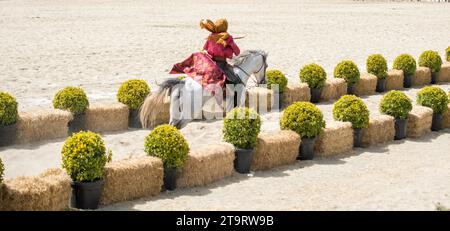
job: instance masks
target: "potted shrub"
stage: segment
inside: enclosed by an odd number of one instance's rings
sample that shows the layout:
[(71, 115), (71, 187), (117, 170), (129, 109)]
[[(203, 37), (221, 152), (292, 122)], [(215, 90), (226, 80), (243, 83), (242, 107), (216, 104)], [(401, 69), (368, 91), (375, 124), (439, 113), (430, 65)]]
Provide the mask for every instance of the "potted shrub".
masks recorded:
[(355, 84), (359, 81), (360, 77), (360, 73), (358, 68), (356, 64), (352, 61), (348, 60), (345, 60), (337, 64), (334, 70), (334, 77), (337, 78), (344, 78), (347, 83), (347, 93), (350, 94), (354, 94), (355, 88)]
[(433, 111), (433, 117), (431, 131), (438, 131), (442, 129), (442, 125), (443, 113), (447, 111), (448, 109), (449, 98), (445, 91), (438, 87), (433, 86), (429, 86), (421, 89), (417, 94), (416, 100), (418, 104), (423, 106), (430, 107)]
[[(270, 89), (275, 90), (273, 89), (278, 89), (278, 92), (275, 92), (275, 94), (279, 94), (279, 96), (283, 93), (287, 85), (288, 81), (288, 80), (282, 72), (278, 70), (267, 70), (266, 72), (267, 84), (267, 88)], [(279, 97), (280, 101), (279, 104), (279, 109), (283, 108), (282, 107), (282, 101), (281, 103), (282, 98), (283, 97)], [(278, 88), (272, 87), (276, 85), (278, 86)]]
[(409, 113), (412, 109), (412, 103), (411, 99), (402, 92), (397, 90), (392, 90), (387, 93), (382, 97), (379, 108), (380, 112), (395, 117), (395, 140), (405, 139), (406, 135), (407, 123)]
[(82, 88), (76, 87), (66, 87), (56, 93), (53, 99), (53, 104), (54, 108), (59, 109), (66, 110), (70, 111), (73, 115), (73, 119), (68, 123), (69, 129), (69, 135), (79, 131), (86, 130), (86, 116), (85, 112), (89, 105), (88, 99), (85, 93)]
[(431, 84), (435, 84), (437, 82), (438, 74), (441, 68), (442, 62), (442, 60), (438, 52), (430, 50), (427, 50), (422, 53), (419, 58), (419, 66), (427, 67), (430, 68), (432, 75)]
[(259, 114), (253, 110), (245, 107), (237, 107), (230, 111), (224, 120), (224, 124), (222, 132), (224, 140), (234, 145), (235, 149), (235, 156), (236, 156), (234, 164), (236, 171), (240, 173), (248, 173), (250, 170), (252, 159), (253, 154), (253, 150), (257, 143), (257, 137), (260, 131), (261, 124), (261, 120)]
[(134, 128), (142, 128), (142, 125), (139, 119), (139, 109), (143, 102), (150, 92), (150, 89), (147, 83), (143, 80), (136, 79), (132, 79), (123, 83), (120, 87), (117, 93), (117, 97), (118, 101), (128, 106), (129, 110), (129, 127)]
[(17, 130), (16, 122), (18, 121), (18, 104), (15, 98), (9, 94), (5, 92), (0, 92), (0, 147), (13, 144), (15, 140), (16, 136)]
[(66, 139), (61, 152), (62, 154), (62, 166), (66, 171), (72, 180), (71, 186), (72, 190), (71, 206), (80, 209), (94, 209), (98, 208), (99, 201), (103, 190), (104, 165), (111, 160), (112, 152), (107, 152), (103, 140), (98, 134), (88, 131), (83, 131), (76, 133)]
[(398, 70), (402, 70), (404, 75), (404, 84), (403, 84), (405, 88), (408, 88), (412, 86), (412, 78), (415, 73), (417, 67), (416, 66), (416, 61), (411, 55), (407, 54), (402, 54), (395, 58), (393, 65), (393, 68)]
[(372, 54), (374, 55), (370, 55), (366, 61), (366, 66), (367, 72), (376, 76), (377, 78), (377, 82), (376, 91), (379, 92), (384, 92), (386, 88), (387, 67), (387, 63), (385, 58), (380, 54)]
[(161, 159), (163, 163), (164, 167), (164, 183), (163, 187), (167, 190), (173, 190), (176, 188), (177, 170), (183, 166), (184, 162), (187, 158), (189, 151), (189, 146), (187, 142), (177, 128), (171, 125), (166, 124), (164, 125), (160, 125), (153, 129), (150, 133), (145, 139), (145, 151), (148, 155), (157, 157)]
[(316, 64), (312, 63), (314, 64), (309, 64), (302, 67), (299, 73), (299, 75), (301, 82), (303, 82), (307, 83), (310, 89), (311, 93), (311, 102), (315, 103), (319, 102), (323, 86), (325, 85), (326, 77), (326, 73), (324, 69), (320, 66)]
[(361, 147), (362, 135), (362, 128), (367, 128), (369, 124), (369, 111), (367, 107), (362, 100), (362, 99), (353, 95), (343, 95), (339, 100), (334, 103), (333, 108), (333, 115), (334, 119), (338, 121), (351, 122), (354, 130), (354, 147)]
[(281, 129), (286, 130), (290, 130), (294, 131), (301, 136), (301, 142), (299, 150), (299, 155), (298, 159), (303, 160), (310, 160), (314, 158), (314, 149), (316, 137), (318, 136), (326, 124), (322, 113), (314, 104), (307, 102), (295, 102), (284, 110), (283, 114), (280, 121), (280, 125)]
[(448, 48), (447, 46), (446, 53), (446, 60), (450, 62), (450, 45)]

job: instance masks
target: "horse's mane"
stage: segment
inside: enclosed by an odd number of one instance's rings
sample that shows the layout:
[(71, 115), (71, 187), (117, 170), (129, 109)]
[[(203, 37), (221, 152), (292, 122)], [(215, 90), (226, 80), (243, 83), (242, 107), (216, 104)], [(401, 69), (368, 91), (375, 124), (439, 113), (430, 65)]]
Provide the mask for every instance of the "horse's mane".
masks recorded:
[(264, 60), (266, 60), (268, 53), (262, 50), (247, 50), (242, 52), (237, 56), (236, 56), (229, 60), (229, 62), (232, 66), (241, 65), (248, 59), (251, 55), (256, 54), (262, 55), (264, 58)]

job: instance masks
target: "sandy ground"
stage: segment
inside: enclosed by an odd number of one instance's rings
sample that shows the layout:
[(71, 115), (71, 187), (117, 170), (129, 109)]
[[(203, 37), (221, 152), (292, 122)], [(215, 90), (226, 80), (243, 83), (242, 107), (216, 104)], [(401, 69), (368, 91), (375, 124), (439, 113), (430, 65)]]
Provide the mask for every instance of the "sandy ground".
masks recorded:
[[(248, 36), (237, 42), (242, 49), (262, 49), (269, 52), (269, 66), (285, 71), (290, 82), (298, 82), (298, 70), (302, 65), (312, 62), (321, 63), (331, 78), (334, 65), (342, 59), (352, 59), (365, 71), (365, 59), (371, 53), (383, 53), (390, 64), (399, 53), (407, 52), (416, 57), (425, 49), (436, 49), (443, 55), (444, 50), (450, 43), (450, 14), (450, 4), (372, 3), (285, 0), (279, 1), (231, 0), (224, 4), (219, 1), (170, 1), (118, 0), (70, 1), (54, 0), (28, 1), (0, 1), (0, 90), (10, 92), (17, 97), (21, 110), (37, 107), (50, 107), (52, 97), (57, 90), (68, 85), (83, 86), (92, 102), (115, 100), (115, 93), (121, 82), (130, 78), (144, 78), (153, 85), (168, 76), (167, 71), (172, 65), (200, 48), (207, 33), (198, 28), (199, 18), (228, 17), (232, 34)], [(235, 176), (210, 186), (166, 193), (154, 199), (122, 204), (107, 209), (370, 209), (432, 209), (436, 201), (450, 204), (448, 196), (450, 192), (448, 158), (450, 136), (447, 132), (435, 133), (421, 139), (396, 142), (384, 147), (356, 150), (353, 156), (336, 159), (310, 161), (280, 169), (256, 173), (254, 177)], [(6, 166), (5, 178), (11, 178), (22, 175), (37, 175), (47, 167), (60, 167), (61, 140), (2, 148), (0, 154)], [(150, 131), (139, 130), (103, 135), (107, 146), (113, 150), (115, 160), (142, 155), (144, 138)], [(222, 121), (192, 123), (182, 130), (193, 150), (221, 140)], [(263, 115), (263, 132), (278, 131), (279, 112)], [(373, 115), (377, 114), (380, 95), (364, 97)], [(331, 119), (332, 103), (319, 103), (327, 121)], [(409, 89), (406, 93), (414, 99), (417, 89)], [(440, 85), (446, 91), (450, 90), (450, 84)], [(272, 187), (261, 190), (261, 185), (273, 185)], [(426, 156), (421, 155), (426, 150)]]
[(367, 3), (355, 2), (282, 0), (278, 1), (240, 0), (219, 1), (203, 0), (188, 1), (184, 0), (163, 1), (147, 0), (76, 0), (72, 1), (56, 0), (9, 0), (0, 2), (0, 73), (0, 90), (9, 91), (17, 97), (21, 108), (36, 106), (50, 106), (52, 98), (56, 91), (68, 85), (82, 86), (87, 92), (91, 101), (115, 101), (115, 94), (121, 82), (130, 78), (145, 78), (149, 83), (161, 82), (173, 64), (182, 60), (202, 47), (207, 32), (199, 28), (198, 23), (201, 18), (227, 17), (230, 24), (229, 33), (236, 35), (247, 35), (246, 39), (238, 40), (241, 49), (262, 49), (269, 52), (269, 66), (284, 71), (292, 82), (298, 82), (298, 71), (302, 65), (312, 62), (320, 63), (332, 78), (333, 67), (343, 59), (353, 59), (365, 72), (365, 60), (371, 53), (383, 53), (391, 65), (394, 58), (401, 53), (407, 52), (416, 57), (425, 49), (436, 49), (443, 55), (445, 48), (450, 45), (450, 13), (450, 4), (410, 3)]

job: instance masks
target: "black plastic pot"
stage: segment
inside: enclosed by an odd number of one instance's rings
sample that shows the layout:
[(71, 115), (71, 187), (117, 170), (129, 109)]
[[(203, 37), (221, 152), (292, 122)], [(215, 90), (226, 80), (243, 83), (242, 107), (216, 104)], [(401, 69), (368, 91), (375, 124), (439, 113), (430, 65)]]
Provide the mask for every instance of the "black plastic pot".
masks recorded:
[(100, 198), (103, 191), (103, 180), (98, 180), (93, 182), (72, 182), (71, 184), (72, 190), (71, 207), (81, 209), (97, 209), (99, 204)]
[(443, 115), (438, 113), (433, 113), (432, 122), (431, 130), (434, 131), (438, 131), (442, 129), (442, 123)]
[(439, 72), (432, 72), (431, 75), (431, 84), (436, 84), (438, 80), (438, 78)]
[(163, 180), (164, 186), (163, 184), (164, 189), (168, 190), (172, 190), (171, 191), (176, 189), (177, 170), (176, 168), (168, 168), (164, 167), (164, 176)]
[(403, 86), (406, 88), (410, 88), (412, 85), (412, 83), (413, 75), (405, 75), (404, 78)]
[(250, 171), (252, 161), (253, 157), (253, 149), (246, 149), (236, 148), (235, 153), (234, 167), (237, 172), (242, 174), (249, 173)]
[(320, 100), (321, 94), (322, 92), (322, 88), (311, 88), (310, 90), (311, 96), (311, 100), (309, 100), (313, 103), (318, 103)]
[(355, 94), (356, 84), (350, 84), (352, 85), (347, 84), (347, 94), (352, 95), (354, 95)]
[(0, 147), (6, 146), (14, 144), (17, 136), (17, 124), (11, 124), (13, 125), (1, 126), (0, 124)]
[(297, 158), (297, 159), (304, 160), (312, 160), (314, 157), (314, 149), (316, 137), (303, 137), (305, 138), (301, 138), (301, 142), (299, 150), (299, 155)]
[(387, 80), (386, 78), (382, 78), (382, 79), (379, 78), (377, 79), (376, 92), (379, 92), (380, 93), (385, 91), (386, 89), (386, 84)]
[(354, 130), (354, 139), (353, 146), (356, 147), (362, 147), (362, 129), (360, 128), (356, 128), (352, 129)]
[(406, 138), (407, 130), (407, 119), (395, 119), (395, 135), (394, 139), (396, 140), (400, 140)]
[(86, 114), (83, 113), (83, 114), (74, 115), (73, 117), (75, 117), (68, 123), (69, 131), (69, 135), (73, 135), (72, 134), (83, 130), (87, 130), (86, 127)]
[(139, 109), (129, 109), (129, 115), (128, 126), (131, 128), (142, 128), (142, 125), (140, 121), (139, 114)]

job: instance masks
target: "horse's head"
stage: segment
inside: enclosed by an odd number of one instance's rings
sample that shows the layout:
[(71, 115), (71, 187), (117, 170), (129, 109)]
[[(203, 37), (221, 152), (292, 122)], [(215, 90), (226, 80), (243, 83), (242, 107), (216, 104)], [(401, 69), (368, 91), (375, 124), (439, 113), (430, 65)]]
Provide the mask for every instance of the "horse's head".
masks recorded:
[(249, 50), (243, 52), (238, 56), (231, 60), (231, 64), (240, 71), (241, 74), (239, 76), (244, 83), (246, 83), (251, 75), (254, 75), (256, 78), (256, 84), (263, 84), (266, 82), (265, 75), (266, 70), (268, 66), (267, 63), (267, 58), (268, 54), (266, 52), (259, 50)]

